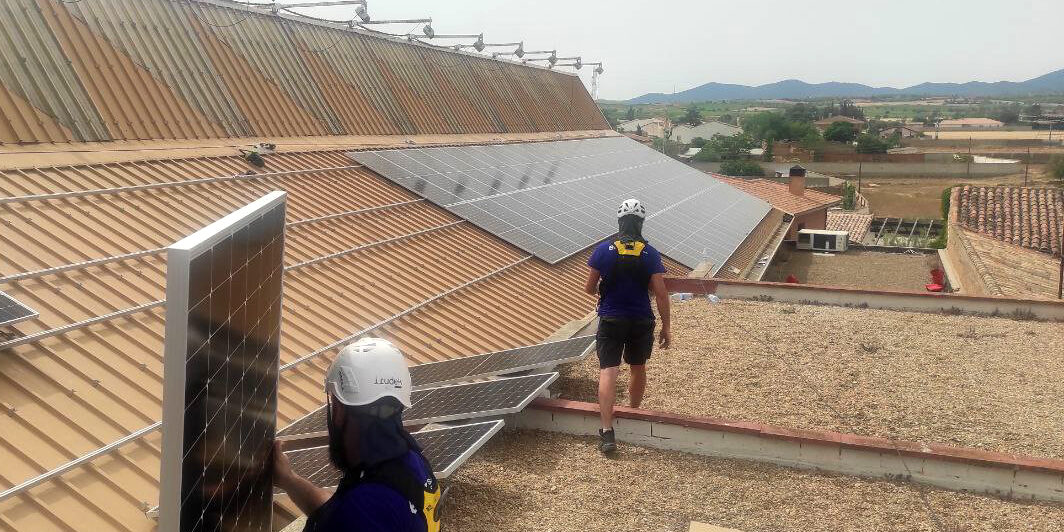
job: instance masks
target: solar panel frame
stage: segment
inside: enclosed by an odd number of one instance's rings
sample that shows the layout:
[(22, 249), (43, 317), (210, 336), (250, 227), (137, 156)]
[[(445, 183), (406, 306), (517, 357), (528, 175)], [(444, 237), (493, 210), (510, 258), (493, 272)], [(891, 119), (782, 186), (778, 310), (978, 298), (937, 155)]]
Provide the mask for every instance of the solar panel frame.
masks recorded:
[[(505, 424), (504, 420), (499, 419), (458, 425), (454, 425), (422, 430), (411, 434), (421, 447), (426, 458), (429, 462), (437, 479), (444, 479), (450, 476), (488, 441), (502, 429)], [(291, 462), (294, 472), (307, 479), (316, 486), (325, 489), (336, 489), (343, 475), (333, 465), (329, 459), (328, 445), (312, 447), (285, 452)], [(439, 449), (444, 446), (453, 451), (454, 440), (464, 444), (458, 452), (443, 454)]]
[(7, 326), (39, 317), (39, 313), (27, 305), (22, 303), (5, 292), (0, 291), (0, 326)]
[(715, 273), (772, 209), (768, 203), (622, 136), (587, 139), (492, 145), (401, 149), (347, 154), (374, 171), (547, 262), (556, 264), (616, 233), (616, 219), (611, 215), (623, 199), (638, 197), (651, 211), (643, 234), (663, 254), (692, 268), (709, 261)]
[[(275, 433), (280, 349), (281, 311), (286, 193), (278, 190), (260, 198), (170, 246), (167, 255), (167, 296), (164, 350), (164, 386), (160, 480), (160, 531), (167, 532), (210, 530), (272, 530), (272, 470), (269, 459)], [(203, 450), (202, 471), (195, 475), (198, 458), (191, 453)], [(222, 387), (211, 388), (211, 380), (222, 379)], [(224, 312), (223, 321), (215, 320), (215, 311)], [(201, 405), (204, 413), (202, 426), (197, 418)], [(192, 523), (196, 508), (200, 510), (198, 523)], [(228, 510), (234, 502), (240, 504), (235, 513)], [(217, 271), (227, 276), (214, 283)], [(260, 283), (248, 291), (249, 281)], [(257, 411), (247, 408), (256, 401)], [(251, 442), (252, 433), (261, 439)], [(244, 441), (251, 441), (246, 453)], [(206, 523), (209, 508), (211, 521)]]
[[(547, 373), (513, 377), (504, 377), (486, 381), (448, 385), (425, 389), (418, 391), (424, 396), (413, 400), (412, 406), (403, 412), (403, 425), (423, 425), (427, 424), (505, 415), (521, 411), (546, 388), (558, 378), (559, 374), (555, 372)], [(487, 408), (482, 403), (479, 410), (455, 409), (448, 410), (438, 406), (441, 400), (454, 402), (461, 394), (482, 394), (479, 396), (497, 400), (501, 394), (489, 392), (499, 388), (504, 389), (510, 402), (505, 405), (493, 403)], [(507, 387), (522, 386), (517, 396)], [(519, 398), (517, 402), (512, 401)]]
[[(410, 368), (414, 389), (419, 390), (429, 387), (494, 376), (518, 373), (535, 369), (546, 368), (579, 361), (585, 359), (594, 347), (594, 334), (537, 344), (436, 362), (416, 365)], [(523, 364), (506, 364), (508, 358), (527, 350), (547, 351), (555, 347), (566, 348), (573, 344), (583, 346), (578, 352), (557, 358), (545, 358), (538, 362)], [(418, 377), (418, 373), (433, 372), (437, 374), (442, 371), (451, 376), (447, 378), (434, 378), (430, 380)], [(447, 366), (453, 366), (457, 368), (473, 367), (467, 371), (458, 370), (446, 371)], [(565, 353), (571, 353), (571, 348)]]

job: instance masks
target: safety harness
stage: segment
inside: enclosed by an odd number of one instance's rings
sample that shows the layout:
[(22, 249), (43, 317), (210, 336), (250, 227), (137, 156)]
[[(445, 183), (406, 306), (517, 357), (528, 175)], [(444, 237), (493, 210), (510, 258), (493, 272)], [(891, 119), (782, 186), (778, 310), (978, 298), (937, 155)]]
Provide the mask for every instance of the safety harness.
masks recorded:
[(617, 258), (611, 270), (604, 275), (600, 281), (599, 286), (600, 301), (623, 279), (634, 279), (638, 286), (649, 286), (651, 275), (641, 259), (641, 255), (646, 246), (646, 242), (637, 240), (627, 242), (620, 240), (615, 240), (610, 248), (617, 252)]
[[(426, 532), (440, 532), (440, 513), (441, 488), (431, 469), (427, 478), (422, 484), (399, 457), (377, 465), (356, 478), (353, 474), (346, 475), (337, 488), (337, 496), (362, 484), (373, 483), (384, 485), (394, 489), (410, 503), (411, 511), (415, 511), (426, 522)], [(315, 517), (314, 521), (321, 522), (328, 520), (328, 515), (334, 509), (327, 504)], [(421, 457), (422, 461), (427, 465), (428, 461)]]

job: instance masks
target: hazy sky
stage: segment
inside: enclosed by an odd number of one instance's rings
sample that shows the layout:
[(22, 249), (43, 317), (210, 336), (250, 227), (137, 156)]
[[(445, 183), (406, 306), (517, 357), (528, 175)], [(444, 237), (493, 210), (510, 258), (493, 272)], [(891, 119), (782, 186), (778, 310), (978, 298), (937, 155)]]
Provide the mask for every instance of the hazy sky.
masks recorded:
[[(649, 92), (678, 92), (710, 81), (756, 85), (795, 77), (810, 82), (843, 81), (904, 88), (921, 82), (1020, 81), (1064, 68), (1061, 34), (1064, 0), (897, 0), (872, 2), (863, 0), (650, 0), (638, 1), (566, 0), (368, 0), (370, 14), (376, 19), (432, 16), (437, 33), (484, 33), (486, 42), (524, 41), (527, 49), (558, 49), (561, 56), (580, 55), (587, 61), (603, 61), (606, 72), (600, 79), (599, 98), (625, 99)], [(350, 16), (351, 8), (314, 8), (319, 15)], [(585, 67), (580, 73), (590, 89), (590, 68)], [(412, 26), (399, 25), (388, 30), (405, 34)]]

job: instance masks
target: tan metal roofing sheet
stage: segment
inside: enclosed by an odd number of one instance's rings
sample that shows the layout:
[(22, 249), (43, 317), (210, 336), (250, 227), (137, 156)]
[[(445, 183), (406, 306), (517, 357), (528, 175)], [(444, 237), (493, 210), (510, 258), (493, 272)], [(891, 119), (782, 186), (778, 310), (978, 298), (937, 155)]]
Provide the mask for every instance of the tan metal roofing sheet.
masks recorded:
[(191, 0), (85, 0), (63, 3), (46, 0), (17, 0), (6, 5), (7, 19), (20, 21), (0, 28), (0, 99), (6, 120), (0, 120), (0, 142), (40, 143), (49, 142), (347, 134), (444, 134), (605, 129), (608, 125), (577, 76), (343, 30)]
[[(340, 170), (247, 180), (232, 180), (50, 200), (28, 200), (0, 205), (0, 225), (6, 228), (0, 241), (0, 276), (165, 245), (271, 188), (286, 188), (290, 199), (282, 352), (283, 363), (300, 359), (351, 334), (387, 322), (372, 332), (396, 340), (413, 363), (424, 362), (538, 342), (566, 323), (591, 311), (595, 300), (582, 292), (587, 252), (550, 266), (359, 167)], [(15, 326), (20, 334), (43, 334), (28, 343), (0, 338), (4, 368), (0, 373), (0, 488), (7, 488), (154, 423), (161, 416), (163, 307), (142, 305), (165, 298), (165, 255), (157, 253), (11, 280), (0, 279), (0, 287), (40, 310), (39, 318)], [(0, 503), (0, 526), (20, 530), (151, 530), (155, 525), (143, 512), (158, 502), (159, 433), (153, 432)], [(238, 157), (221, 157), (15, 170), (0, 176), (3, 195), (41, 189), (56, 192), (230, 175), (247, 167)], [(331, 351), (284, 372), (279, 397), (279, 423), (286, 423), (322, 404), (322, 379)], [(269, 155), (269, 169), (332, 168), (351, 162), (340, 153), (329, 151)], [(128, 308), (131, 313), (62, 331), (56, 329)], [(669, 271), (682, 274), (685, 269), (668, 260)]]

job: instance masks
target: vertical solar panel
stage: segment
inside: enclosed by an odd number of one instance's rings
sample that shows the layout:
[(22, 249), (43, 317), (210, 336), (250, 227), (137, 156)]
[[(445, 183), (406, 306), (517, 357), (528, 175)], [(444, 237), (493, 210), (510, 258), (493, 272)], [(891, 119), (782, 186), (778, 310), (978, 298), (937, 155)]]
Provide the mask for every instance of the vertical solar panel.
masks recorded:
[(767, 203), (623, 136), (563, 141), (352, 152), (349, 156), (392, 181), (441, 206), (518, 247), (550, 263), (556, 263), (600, 241), (617, 231), (616, 208), (625, 198), (639, 198), (649, 209), (644, 234), (660, 252), (692, 268), (707, 260), (720, 267), (771, 209)]
[(164, 377), (163, 436), (160, 505), (160, 527), (163, 532), (271, 531), (272, 501), (271, 454), (275, 432), (283, 263), (285, 192), (273, 192), (174, 244), (168, 250)]
[(12, 324), (37, 317), (38, 313), (5, 293), (0, 292), (0, 326), (12, 325)]

